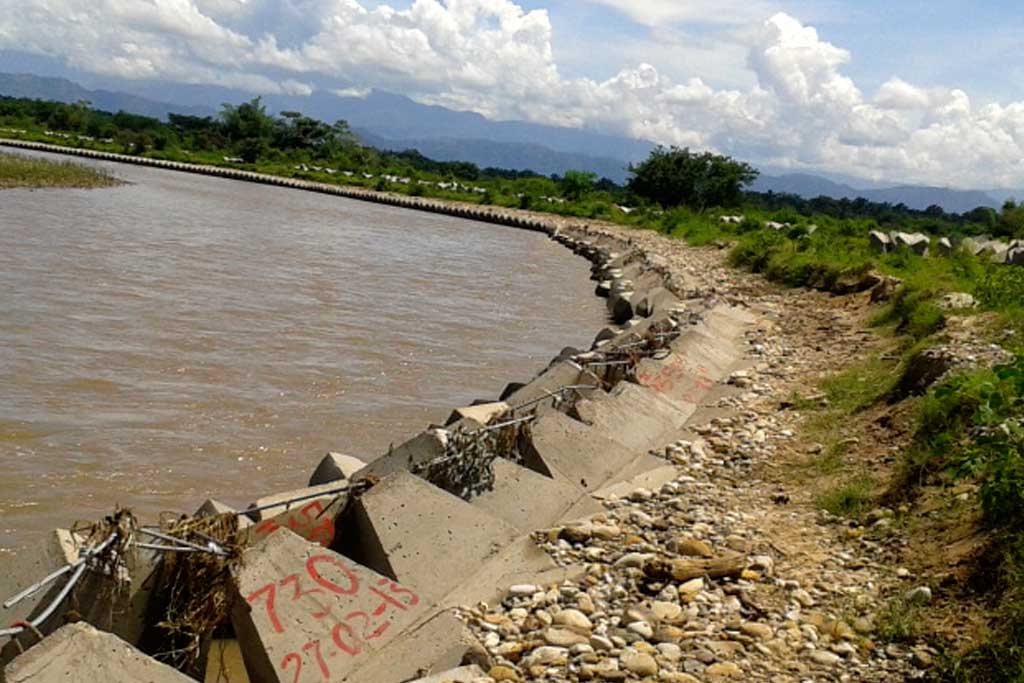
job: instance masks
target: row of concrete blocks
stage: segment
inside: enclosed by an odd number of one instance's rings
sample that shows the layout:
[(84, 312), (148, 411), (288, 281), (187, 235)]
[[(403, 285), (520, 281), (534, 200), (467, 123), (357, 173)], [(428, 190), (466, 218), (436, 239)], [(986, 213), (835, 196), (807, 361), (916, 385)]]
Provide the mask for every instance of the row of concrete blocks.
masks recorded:
[[(738, 362), (745, 313), (725, 306), (705, 311), (701, 323), (683, 329), (667, 358), (640, 360), (633, 382), (619, 382), (607, 392), (616, 371), (588, 364), (602, 351), (638, 340), (651, 331), (679, 328), (678, 309), (699, 305), (659, 293), (647, 316), (632, 315), (623, 325), (602, 330), (589, 353), (568, 349), (532, 382), (508, 385), (497, 401), (455, 410), (445, 426), (429, 429), (371, 463), (333, 453), (321, 462), (305, 488), (256, 501), (239, 519), (249, 539), (242, 564), (235, 571), (231, 626), (250, 681), (292, 681), (301, 667), (323, 680), (397, 682), (416, 678), (420, 672), (451, 669), (484, 657), (478, 645), (449, 611), (450, 607), (499, 597), (504, 587), (519, 584), (549, 585), (566, 577), (531, 541), (529, 533), (600, 511), (598, 500), (643, 486), (654, 489), (675, 476), (675, 469), (649, 452), (679, 438), (706, 398)], [(78, 679), (170, 681), (188, 679), (141, 653), (161, 650), (153, 641), (160, 608), (151, 598), (160, 586), (162, 564), (155, 554), (138, 551), (131, 565), (132, 581), (115, 592), (113, 578), (94, 573), (76, 589), (71, 603), (84, 623), (62, 626), (64, 609), (38, 628), (47, 638), (7, 666), (8, 681), (66, 680), (68, 662), (76, 662)], [(537, 412), (519, 462), (501, 459), (494, 461), (494, 488), (465, 500), (412, 473), (413, 468), (444, 456), (447, 440), (455, 430), (479, 429), (528, 406)], [(595, 277), (632, 285), (632, 312), (644, 311), (636, 293), (652, 294), (662, 283), (645, 268), (644, 257), (600, 236), (556, 234), (555, 238), (592, 260)], [(60, 530), (42, 547), (22, 553), (0, 581), (6, 595), (77, 558), (83, 540)], [(33, 618), (54, 595), (56, 588), (31, 597), (4, 616), (11, 621)], [(566, 412), (554, 396), (564, 386), (588, 387)], [(25, 633), (3, 650), (5, 662), (33, 643), (35, 634)], [(379, 483), (357, 497), (346, 495), (344, 483), (371, 480)], [(232, 513), (225, 505), (207, 500), (199, 514)], [(287, 508), (266, 506), (300, 497), (304, 502)], [(207, 666), (201, 664), (191, 675), (201, 679)], [(202, 647), (208, 652), (212, 634), (206, 634)]]
[[(944, 257), (952, 256), (958, 247), (946, 236), (933, 241), (927, 234), (894, 232), (887, 234), (880, 231), (870, 231), (869, 238), (872, 250), (878, 253), (889, 253), (901, 248), (906, 248), (921, 256), (927, 256), (933, 246), (937, 255)], [(996, 263), (1011, 265), (1024, 265), (1024, 240), (1015, 240), (1009, 243), (987, 238), (977, 238), (967, 237), (959, 244), (960, 248), (975, 256), (987, 256)]]
[(441, 214), (550, 234), (555, 230), (551, 224), (524, 213), (506, 209), (393, 194), (389, 193), (258, 173), (234, 168), (186, 163), (111, 153), (88, 149), (60, 146), (20, 140), (2, 139), (0, 145), (37, 151), (58, 153), (105, 161), (130, 164), (297, 189), (341, 196), (352, 199)]

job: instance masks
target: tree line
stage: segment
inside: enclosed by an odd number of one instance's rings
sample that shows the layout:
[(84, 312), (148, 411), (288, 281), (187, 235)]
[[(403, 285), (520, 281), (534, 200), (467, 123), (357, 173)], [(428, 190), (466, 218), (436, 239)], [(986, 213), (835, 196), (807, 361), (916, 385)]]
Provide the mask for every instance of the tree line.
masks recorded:
[(423, 175), (456, 181), (493, 184), (487, 191), (518, 197), (521, 208), (536, 208), (536, 201), (558, 195), (564, 202), (658, 208), (664, 210), (680, 207), (699, 213), (711, 209), (750, 209), (775, 215), (784, 222), (823, 216), (838, 220), (866, 221), (868, 225), (941, 234), (989, 234), (1005, 237), (1024, 237), (1024, 207), (1008, 201), (1001, 211), (982, 206), (963, 214), (950, 213), (935, 205), (919, 212), (902, 204), (877, 203), (864, 199), (804, 198), (790, 194), (750, 192), (745, 189), (758, 177), (758, 171), (750, 165), (723, 155), (677, 148), (657, 147), (644, 162), (629, 166), (630, 180), (623, 186), (591, 173), (571, 170), (548, 178), (528, 170), (481, 168), (467, 161), (436, 161), (415, 150), (385, 151), (363, 146), (344, 119), (330, 124), (291, 110), (271, 115), (259, 97), (237, 105), (225, 104), (216, 116), (169, 114), (166, 121), (121, 111), (113, 113), (96, 110), (87, 102), (65, 103), (0, 96), (0, 123), (68, 132), (113, 144), (128, 154), (169, 153), (230, 155), (250, 164), (273, 163), (309, 163), (409, 176)]

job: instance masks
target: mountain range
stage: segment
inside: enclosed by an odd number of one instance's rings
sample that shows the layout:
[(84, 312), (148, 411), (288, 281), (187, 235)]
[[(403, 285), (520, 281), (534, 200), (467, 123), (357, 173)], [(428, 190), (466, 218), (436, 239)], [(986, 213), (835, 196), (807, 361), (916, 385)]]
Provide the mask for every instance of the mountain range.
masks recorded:
[[(483, 167), (529, 169), (546, 175), (561, 174), (570, 169), (587, 170), (620, 183), (628, 180), (628, 165), (645, 159), (656, 144), (586, 129), (565, 128), (520, 121), (493, 121), (479, 114), (419, 103), (403, 95), (374, 90), (362, 96), (346, 96), (320, 90), (309, 96), (269, 95), (263, 100), (273, 113), (292, 109), (325, 121), (346, 120), (368, 146), (392, 150), (417, 149), (425, 156), (443, 161), (466, 160)], [(89, 100), (95, 108), (111, 111), (121, 110), (161, 118), (172, 112), (202, 116), (215, 115), (223, 103), (236, 104), (253, 98), (250, 93), (213, 86), (119, 81), (118, 88), (131, 89), (131, 93), (107, 89), (89, 90), (66, 78), (0, 73), (0, 95), (66, 101)], [(774, 173), (778, 169), (761, 169), (766, 171), (751, 188), (756, 191), (795, 194), (804, 197), (864, 198), (876, 202), (902, 203), (917, 210), (937, 205), (950, 212), (962, 213), (980, 206), (998, 207), (1009, 197), (1024, 198), (1024, 190), (1005, 189), (988, 191), (905, 185), (891, 187), (831, 174), (833, 179), (806, 173)]]
[(796, 194), (804, 198), (825, 197), (855, 199), (859, 197), (876, 203), (904, 204), (912, 209), (922, 210), (934, 205), (940, 206), (947, 212), (964, 213), (981, 206), (998, 207), (1002, 201), (983, 191), (973, 190), (958, 190), (947, 188), (909, 185), (878, 188), (857, 188), (818, 176), (807, 174), (786, 174), (780, 176), (762, 175), (751, 186), (752, 191)]

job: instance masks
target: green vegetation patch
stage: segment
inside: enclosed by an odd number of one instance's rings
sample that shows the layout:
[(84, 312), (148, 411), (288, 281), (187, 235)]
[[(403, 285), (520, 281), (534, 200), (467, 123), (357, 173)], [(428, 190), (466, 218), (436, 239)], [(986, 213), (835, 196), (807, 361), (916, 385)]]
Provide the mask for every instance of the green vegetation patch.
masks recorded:
[(69, 162), (56, 162), (0, 153), (0, 189), (25, 188), (94, 188), (114, 186), (120, 184), (118, 180), (104, 171), (87, 167)]

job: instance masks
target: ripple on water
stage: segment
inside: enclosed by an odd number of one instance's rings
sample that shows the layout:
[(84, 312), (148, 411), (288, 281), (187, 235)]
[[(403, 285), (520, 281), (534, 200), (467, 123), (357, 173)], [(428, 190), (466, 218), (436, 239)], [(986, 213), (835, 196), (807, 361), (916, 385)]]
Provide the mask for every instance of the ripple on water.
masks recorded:
[(585, 346), (604, 321), (603, 301), (593, 298), (587, 263), (538, 234), (308, 193), (132, 167), (112, 167), (134, 185), (95, 192), (5, 192), (0, 207), (0, 459), (0, 501), (5, 525), (19, 531), (0, 537), (0, 546), (22, 544), (46, 529), (107, 514), (118, 503), (149, 517), (164, 510), (190, 511), (210, 495), (241, 506), (266, 493), (301, 486), (326, 449), (372, 458), (472, 399), (496, 396), (508, 381), (528, 379), (565, 345)]

